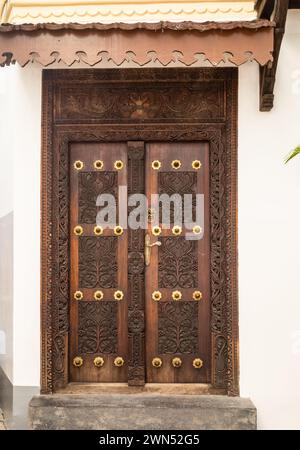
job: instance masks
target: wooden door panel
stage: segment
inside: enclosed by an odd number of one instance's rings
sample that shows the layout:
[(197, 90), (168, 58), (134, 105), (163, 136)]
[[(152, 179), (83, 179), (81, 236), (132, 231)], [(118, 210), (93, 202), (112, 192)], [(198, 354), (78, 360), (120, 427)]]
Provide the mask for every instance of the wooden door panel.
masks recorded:
[[(70, 381), (99, 382), (122, 382), (127, 381), (128, 342), (127, 335), (127, 229), (120, 235), (116, 235), (114, 229), (96, 229), (96, 218), (100, 207), (96, 206), (96, 201), (99, 194), (111, 194), (118, 201), (118, 186), (127, 184), (127, 144), (77, 143), (70, 146), (70, 259), (71, 263), (70, 304)], [(117, 357), (124, 359), (124, 365), (117, 367), (114, 363)], [(119, 171), (115, 166), (116, 161), (122, 161), (123, 167)], [(115, 299), (119, 290), (124, 297), (120, 300)], [(95, 358), (104, 358), (99, 362), (100, 366), (95, 366)], [(78, 363), (80, 367), (74, 367), (74, 357)], [(76, 227), (82, 227), (77, 229), (78, 235), (74, 231)], [(78, 299), (74, 297), (77, 291)]]
[[(154, 235), (153, 224), (149, 223), (148, 230), (152, 243), (159, 240), (162, 245), (153, 247), (151, 251), (151, 262), (146, 271), (146, 349), (147, 381), (160, 383), (201, 382), (209, 382), (210, 378), (210, 236), (209, 209), (209, 151), (207, 143), (152, 143), (147, 145), (146, 170), (146, 190), (148, 199), (155, 194), (204, 194), (204, 232), (199, 240), (186, 240), (188, 230), (183, 225), (181, 235), (174, 235), (172, 229), (179, 219), (172, 210), (170, 227), (163, 228), (161, 209), (158, 204), (154, 204), (152, 215), (158, 217), (161, 232), (158, 237)], [(174, 368), (172, 364), (173, 358), (180, 358), (182, 366)], [(204, 363), (200, 369), (194, 368), (193, 363), (198, 358)], [(163, 364), (156, 369), (153, 365), (154, 358), (159, 358)], [(202, 296), (202, 300), (195, 300), (192, 295), (199, 291)], [(156, 290), (162, 298), (156, 301), (151, 297)], [(172, 296), (177, 290), (182, 297), (175, 301)], [(200, 161), (200, 168), (192, 168), (193, 161)], [(172, 168), (175, 161), (179, 161), (179, 167)], [(152, 167), (158, 162), (157, 169)]]

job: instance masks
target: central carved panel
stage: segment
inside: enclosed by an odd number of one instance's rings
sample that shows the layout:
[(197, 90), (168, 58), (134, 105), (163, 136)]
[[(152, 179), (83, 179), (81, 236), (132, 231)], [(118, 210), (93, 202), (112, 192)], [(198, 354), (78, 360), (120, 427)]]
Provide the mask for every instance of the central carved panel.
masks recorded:
[(174, 354), (178, 353), (185, 354), (195, 354), (198, 350), (198, 304), (187, 302), (172, 303), (170, 302), (164, 302), (158, 305), (158, 351), (162, 354)]
[(117, 275), (118, 271), (117, 256), (117, 237), (81, 237), (79, 240), (79, 284), (81, 288), (113, 288), (117, 287)]
[(198, 121), (205, 118), (223, 119), (224, 114), (223, 93), (223, 82), (204, 83), (194, 87), (172, 86), (156, 83), (154, 89), (135, 83), (134, 90), (108, 85), (103, 88), (95, 87), (85, 87), (81, 85), (79, 89), (75, 88), (62, 88), (60, 94), (64, 101), (60, 106), (59, 119), (63, 120), (92, 118), (107, 121), (124, 120), (157, 122), (168, 119), (177, 120)]
[(169, 237), (160, 239), (162, 244), (159, 250), (158, 266), (159, 288), (193, 288), (197, 287), (198, 272), (197, 243), (196, 241), (186, 240), (185, 237)]
[(113, 302), (105, 302), (80, 302), (78, 310), (79, 317), (78, 332), (78, 350), (80, 354), (93, 354), (97, 353), (110, 354), (115, 354), (117, 350), (117, 304)]

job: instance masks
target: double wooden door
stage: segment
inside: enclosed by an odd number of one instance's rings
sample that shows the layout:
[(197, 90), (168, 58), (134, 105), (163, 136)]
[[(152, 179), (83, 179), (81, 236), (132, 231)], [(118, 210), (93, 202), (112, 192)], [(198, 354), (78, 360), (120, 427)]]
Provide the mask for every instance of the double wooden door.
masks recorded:
[[(146, 383), (210, 383), (211, 362), (210, 323), (210, 234), (209, 211), (209, 148), (206, 142), (151, 143), (137, 142), (114, 143), (75, 143), (70, 146), (70, 251), (71, 270), (70, 285), (70, 358), (69, 362), (70, 382), (127, 382), (131, 385), (142, 385)], [(168, 209), (168, 203), (159, 202), (157, 195), (172, 196), (179, 193), (181, 199), (192, 199), (191, 218), (194, 226), (187, 226), (184, 222), (184, 202), (181, 209), (171, 199), (169, 224), (163, 212)], [(201, 217), (196, 216), (197, 194), (202, 208)], [(102, 221), (105, 207), (107, 212), (106, 219), (113, 219), (108, 227)], [(140, 202), (136, 194), (144, 194), (144, 202)], [(130, 217), (135, 217), (135, 226), (131, 227)]]

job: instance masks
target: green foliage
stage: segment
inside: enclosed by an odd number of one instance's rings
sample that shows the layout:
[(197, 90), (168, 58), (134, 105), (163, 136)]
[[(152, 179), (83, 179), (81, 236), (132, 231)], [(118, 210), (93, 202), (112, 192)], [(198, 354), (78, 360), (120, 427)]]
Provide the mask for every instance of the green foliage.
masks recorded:
[(292, 152), (290, 155), (288, 155), (285, 161), (285, 163), (287, 163), (297, 155), (300, 154), (300, 146), (298, 147), (294, 150)]

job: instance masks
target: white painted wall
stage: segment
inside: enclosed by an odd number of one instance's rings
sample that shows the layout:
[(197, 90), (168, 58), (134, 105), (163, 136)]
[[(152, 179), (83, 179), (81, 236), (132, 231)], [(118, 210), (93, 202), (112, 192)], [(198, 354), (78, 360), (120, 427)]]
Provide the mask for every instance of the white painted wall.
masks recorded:
[[(7, 68), (2, 68), (0, 72), (0, 91), (2, 95), (0, 106), (1, 131), (1, 171), (0, 184), (1, 192), (0, 211), (4, 213), (14, 209), (14, 216), (11, 251), (14, 263), (13, 270), (13, 276), (9, 273), (8, 255), (2, 252), (0, 258), (0, 265), (5, 273), (5, 278), (9, 278), (13, 286), (13, 306), (12, 297), (7, 294), (7, 288), (2, 297), (0, 292), (0, 307), (4, 312), (3, 319), (5, 318), (3, 326), (7, 342), (4, 353), (1, 357), (0, 362), (2, 367), (14, 385), (39, 385), (40, 323), (39, 319), (40, 277), (39, 249), (40, 241), (40, 149), (41, 123), (41, 70), (37, 68), (29, 68), (23, 71), (18, 65)], [(13, 323), (13, 337), (12, 332), (11, 323)], [(9, 308), (7, 297), (10, 299)]]
[(10, 143), (10, 132), (11, 128), (10, 121), (13, 121), (13, 105), (9, 98), (10, 88), (8, 74), (8, 70), (4, 69), (0, 71), (0, 168), (2, 168), (0, 179), (0, 266), (0, 365), (3, 369), (11, 381), (13, 380), (13, 154)]
[(275, 107), (271, 113), (259, 113), (257, 109), (258, 87), (258, 72), (256, 66), (245, 66), (240, 69), (239, 108), (239, 259), (241, 395), (250, 396), (258, 408), (259, 426), (263, 428), (300, 428), (300, 387), (299, 383), (300, 363), (300, 169), (300, 158), (296, 159), (287, 166), (283, 165), (283, 157), (300, 143), (300, 12), (292, 11), (289, 15), (287, 30), (280, 58), (275, 95)]
[[(283, 163), (284, 156), (300, 142), (300, 12), (290, 11), (287, 30), (281, 54), (275, 95), (276, 105), (271, 113), (260, 113), (258, 109), (258, 67), (253, 63), (240, 68), (239, 93), (239, 260), (241, 395), (251, 397), (258, 409), (259, 427), (264, 429), (281, 428), (300, 428), (300, 388), (299, 384), (300, 362), (300, 207), (300, 157), (286, 167)], [(32, 68), (22, 69), (12, 67), (8, 69), (10, 88), (7, 92), (13, 113), (8, 117), (9, 145), (14, 153), (14, 214), (15, 218), (14, 243), (14, 385), (38, 385), (39, 379), (39, 197), (41, 70)]]

